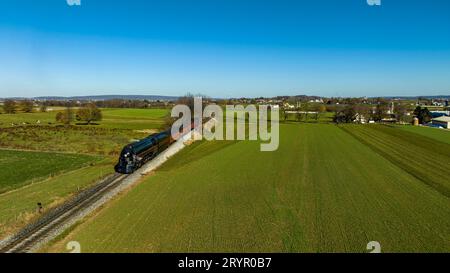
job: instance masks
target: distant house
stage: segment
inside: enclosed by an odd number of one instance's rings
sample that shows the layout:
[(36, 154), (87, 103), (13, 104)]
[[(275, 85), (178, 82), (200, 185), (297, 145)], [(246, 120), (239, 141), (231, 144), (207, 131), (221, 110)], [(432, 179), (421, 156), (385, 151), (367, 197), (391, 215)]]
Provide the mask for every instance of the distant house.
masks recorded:
[(397, 121), (395, 118), (391, 117), (386, 117), (388, 118), (384, 118), (380, 121), (383, 123), (396, 123)]
[(432, 119), (432, 124), (434, 125), (448, 129), (450, 129), (450, 117), (446, 116), (442, 116), (437, 118)]
[(285, 109), (294, 109), (295, 107), (295, 106), (290, 104), (286, 102), (287, 103), (283, 103), (285, 104), (283, 105)]
[(367, 120), (364, 115), (363, 115), (359, 113), (358, 113), (355, 115), (354, 122), (363, 124), (367, 123)]

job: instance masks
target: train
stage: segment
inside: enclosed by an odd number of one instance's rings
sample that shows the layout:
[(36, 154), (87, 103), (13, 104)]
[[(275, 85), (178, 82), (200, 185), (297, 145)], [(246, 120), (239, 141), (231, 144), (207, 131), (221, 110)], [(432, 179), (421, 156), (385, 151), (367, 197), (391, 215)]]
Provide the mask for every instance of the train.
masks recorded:
[(168, 148), (172, 141), (170, 131), (164, 131), (164, 132), (153, 134), (134, 143), (129, 144), (123, 148), (120, 154), (119, 161), (115, 167), (115, 172), (123, 174), (131, 174), (133, 173), (147, 162), (151, 160), (164, 150)]
[(192, 119), (190, 127), (184, 128), (181, 125), (180, 131), (172, 136), (171, 129), (159, 133), (153, 134), (143, 139), (125, 146), (119, 156), (119, 161), (114, 168), (117, 173), (126, 174), (131, 174), (165, 150), (174, 142), (193, 129), (196, 125)]

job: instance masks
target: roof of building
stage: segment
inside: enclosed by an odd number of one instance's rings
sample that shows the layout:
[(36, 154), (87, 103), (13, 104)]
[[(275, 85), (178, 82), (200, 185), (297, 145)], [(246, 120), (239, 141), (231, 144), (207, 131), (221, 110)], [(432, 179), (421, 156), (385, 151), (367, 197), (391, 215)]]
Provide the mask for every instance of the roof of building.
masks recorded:
[(450, 122), (450, 117), (446, 116), (440, 116), (442, 117), (434, 118), (433, 121), (444, 122)]

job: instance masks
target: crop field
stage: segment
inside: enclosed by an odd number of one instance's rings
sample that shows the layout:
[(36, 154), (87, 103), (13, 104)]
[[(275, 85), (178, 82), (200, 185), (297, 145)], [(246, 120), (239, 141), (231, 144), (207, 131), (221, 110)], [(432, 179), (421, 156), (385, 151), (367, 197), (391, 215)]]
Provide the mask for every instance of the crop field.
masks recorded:
[(442, 194), (450, 198), (450, 145), (416, 134), (408, 132), (404, 132), (392, 127), (378, 125), (368, 126), (360, 126), (355, 125), (351, 126), (345, 126), (341, 127), (347, 132), (397, 166), (431, 187)]
[[(95, 125), (91, 125), (90, 127), (123, 129), (133, 129), (137, 130), (142, 129), (159, 129), (163, 122), (163, 118), (169, 113), (169, 109), (115, 109), (107, 108), (102, 110), (103, 119)], [(22, 125), (50, 125), (54, 126), (57, 125), (55, 119), (57, 111), (64, 111), (63, 107), (57, 109), (43, 113), (39, 112), (29, 113), (5, 114), (0, 114), (0, 128), (11, 127)], [(76, 112), (76, 107), (72, 110)]]
[(103, 120), (99, 127), (110, 128), (129, 129), (138, 130), (159, 129), (164, 123), (164, 117), (169, 114), (169, 109), (105, 109), (102, 111), (103, 115)]
[(51, 151), (75, 153), (84, 153), (111, 156), (115, 156), (119, 153), (123, 146), (136, 139), (142, 138), (153, 132), (157, 132), (164, 122), (164, 118), (169, 111), (166, 109), (102, 109), (103, 116), (103, 120), (94, 125), (76, 125), (66, 126), (55, 124), (55, 118), (56, 112), (36, 113), (0, 114), (0, 147), (16, 149), (23, 149), (41, 151)]
[(0, 238), (7, 236), (38, 216), (37, 207), (38, 202), (42, 203), (45, 210), (52, 208), (60, 203), (77, 191), (83, 189), (107, 175), (113, 172), (111, 168), (111, 163), (107, 161), (102, 161), (94, 166), (89, 166), (59, 174), (37, 182), (16, 190), (0, 194)]
[(153, 119), (157, 121), (159, 121), (159, 119), (164, 117), (169, 113), (169, 109), (130, 109), (112, 108), (108, 108), (103, 110), (103, 113), (106, 118), (127, 119), (134, 119), (132, 120), (141, 119)]
[[(280, 124), (280, 147), (276, 152), (262, 153), (258, 142), (198, 142), (188, 147), (127, 193), (78, 226), (64, 238), (42, 250), (48, 252), (64, 252), (66, 242), (74, 240), (81, 242), (82, 252), (367, 252), (366, 246), (369, 241), (379, 241), (383, 252), (449, 252), (450, 214), (449, 183), (442, 178), (450, 176), (450, 145), (402, 129), (383, 126), (337, 126), (329, 124)], [(425, 150), (431, 144), (437, 146)], [(412, 157), (406, 159), (403, 154)]]
[[(314, 123), (327, 123), (332, 122), (334, 116), (334, 112), (323, 112), (325, 113), (321, 113), (317, 116), (317, 120), (315, 114), (310, 114), (306, 117), (302, 117), (301, 122)], [(284, 116), (280, 116), (280, 120), (288, 122), (291, 121), (297, 122), (297, 115), (295, 114), (287, 114), (285, 120)]]
[(0, 150), (0, 193), (23, 186), (62, 172), (76, 169), (93, 162), (98, 161), (98, 158), (86, 155), (68, 154), (33, 152), (18, 151), (4, 150)]
[(44, 113), (39, 112), (33, 113), (28, 113), (6, 114), (0, 114), (0, 128), (11, 127), (17, 125), (25, 125), (26, 123), (33, 124), (44, 124), (55, 123), (56, 112), (51, 111)]
[(72, 126), (67, 127), (63, 126), (23, 126), (0, 129), (0, 147), (8, 148), (34, 150), (38, 151), (42, 150), (49, 151), (76, 153), (81, 153), (116, 156), (124, 146), (133, 140), (148, 135), (145, 133), (135, 132), (131, 130), (115, 129), (109, 129), (92, 127)]
[(405, 130), (411, 132), (427, 137), (431, 138), (435, 140), (449, 144), (450, 144), (450, 130), (446, 130), (435, 128), (428, 127), (414, 126), (398, 126), (403, 130)]
[[(37, 210), (37, 202), (43, 203), (45, 209), (53, 207), (67, 199), (77, 191), (97, 181), (103, 177), (114, 172), (113, 167), (117, 160), (117, 156), (125, 145), (133, 141), (144, 137), (158, 130), (164, 122), (164, 116), (169, 112), (165, 109), (102, 109), (103, 120), (92, 125), (79, 125), (72, 123), (69, 127), (54, 123), (57, 111), (9, 114), (0, 114), (0, 148), (6, 150), (0, 150), (0, 238), (4, 237), (38, 216)], [(64, 110), (63, 107), (56, 110)]]

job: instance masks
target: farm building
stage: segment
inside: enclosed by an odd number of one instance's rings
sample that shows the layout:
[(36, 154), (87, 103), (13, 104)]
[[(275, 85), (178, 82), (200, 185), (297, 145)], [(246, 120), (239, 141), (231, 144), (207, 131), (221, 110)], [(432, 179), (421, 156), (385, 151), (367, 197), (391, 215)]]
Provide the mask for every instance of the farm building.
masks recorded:
[(367, 120), (365, 116), (359, 113), (358, 113), (355, 115), (354, 122), (363, 124), (367, 123)]
[(448, 129), (450, 128), (450, 117), (446, 116), (442, 116), (437, 118), (432, 119), (432, 124), (435, 125)]
[(430, 111), (431, 114), (433, 118), (437, 118), (443, 116), (450, 116), (450, 111)]

